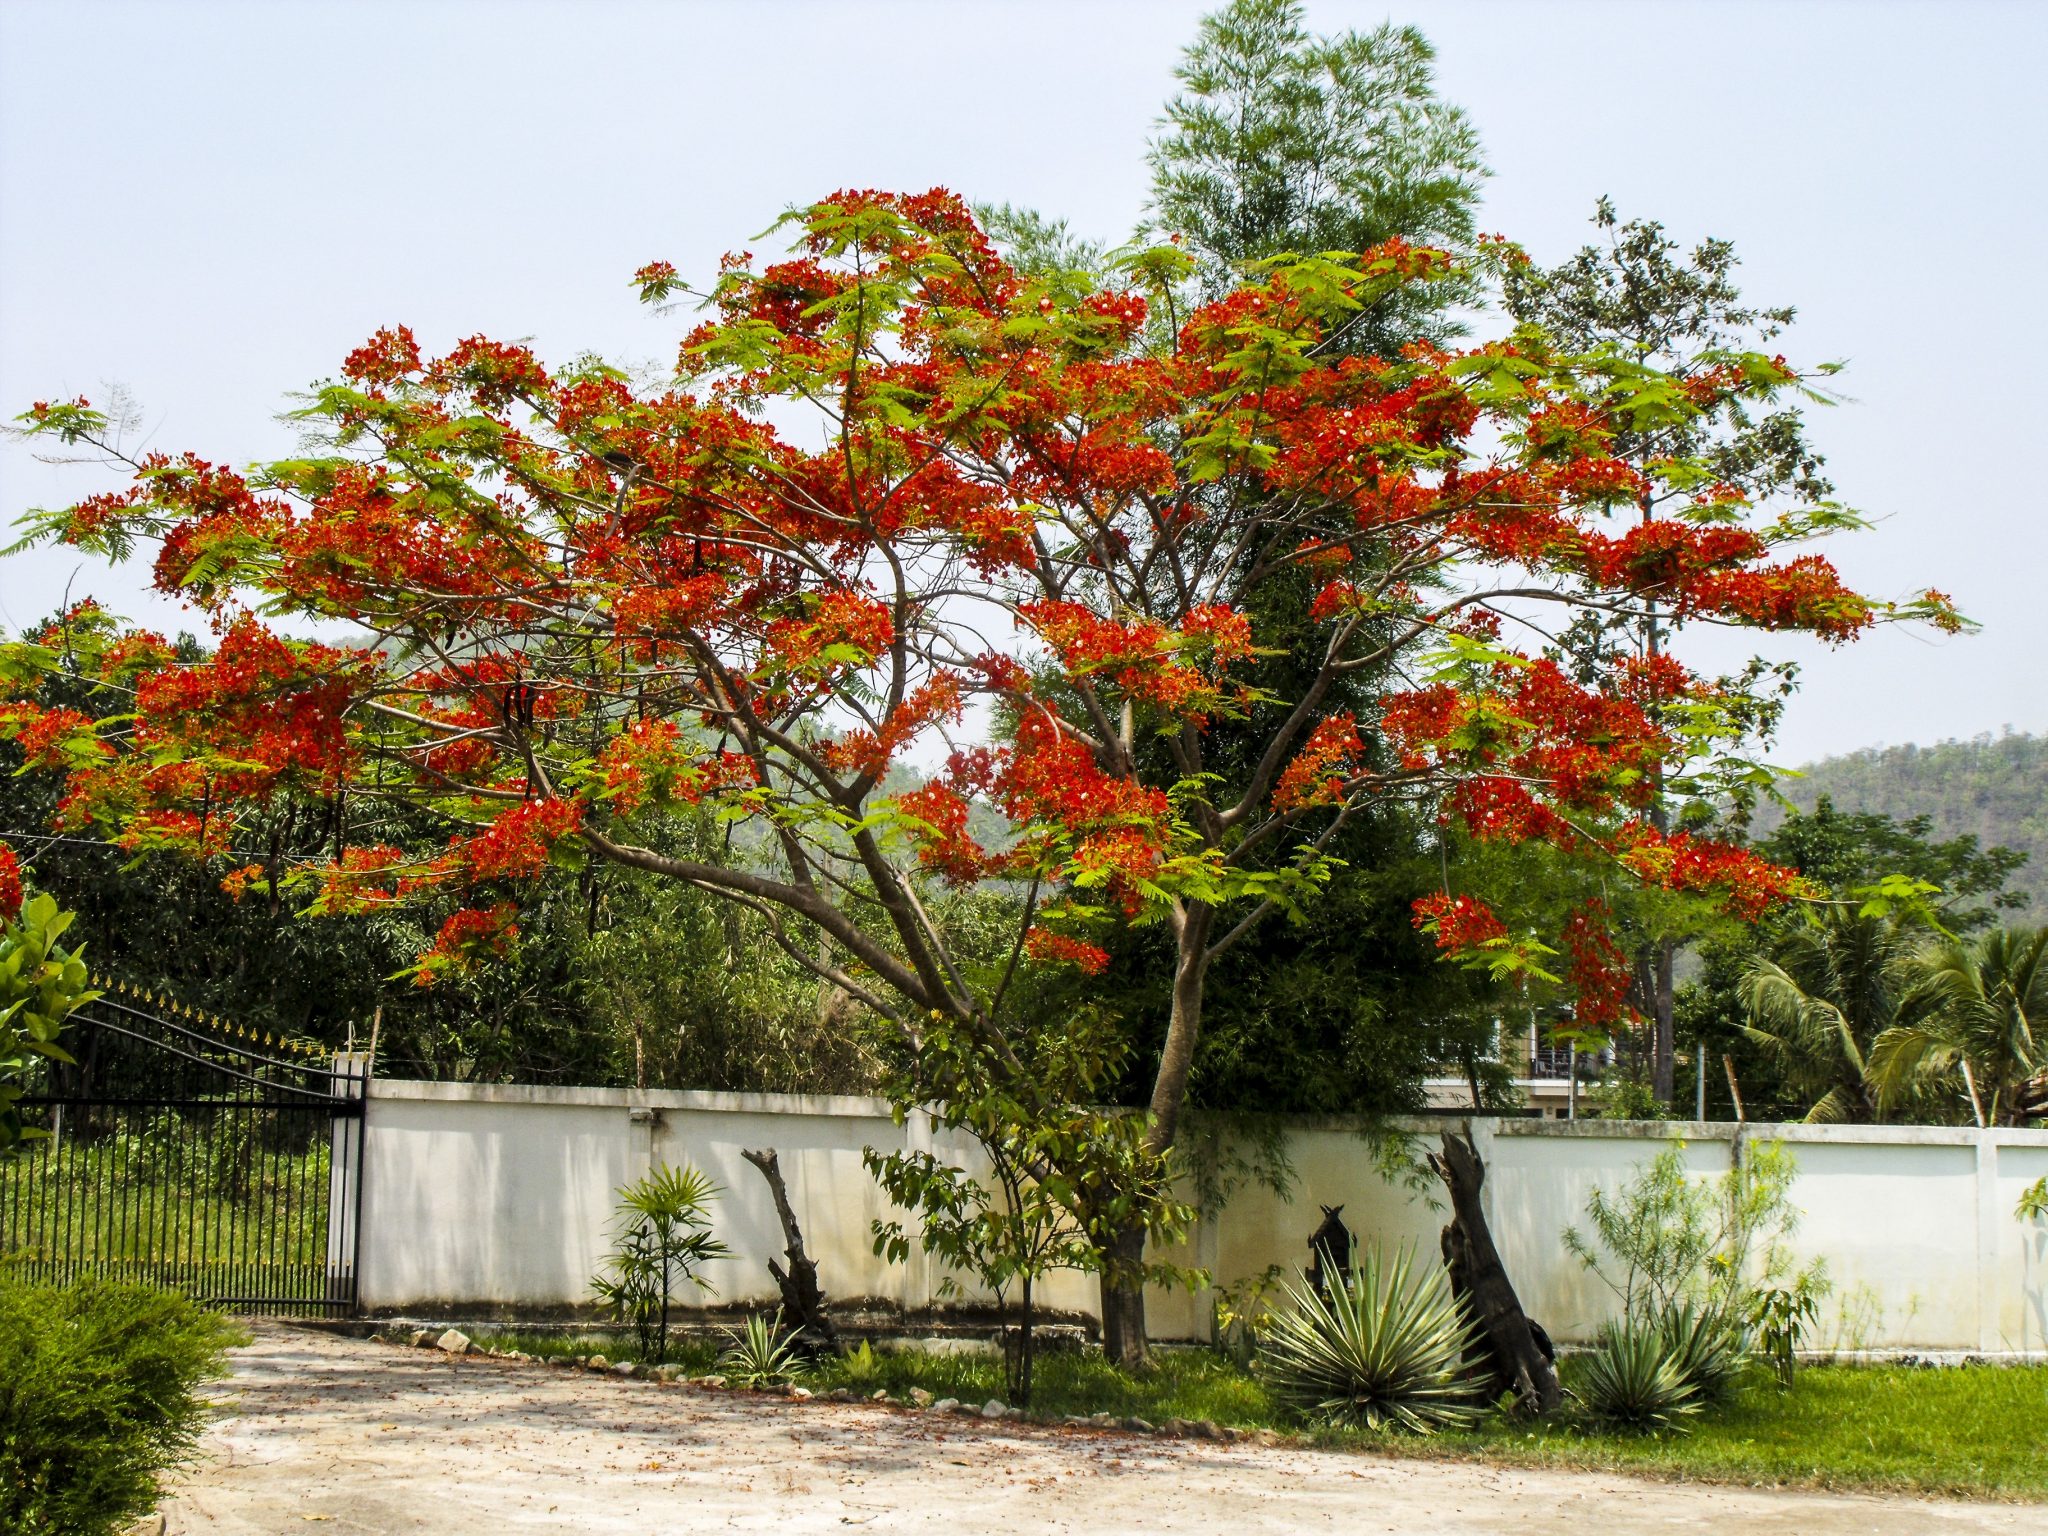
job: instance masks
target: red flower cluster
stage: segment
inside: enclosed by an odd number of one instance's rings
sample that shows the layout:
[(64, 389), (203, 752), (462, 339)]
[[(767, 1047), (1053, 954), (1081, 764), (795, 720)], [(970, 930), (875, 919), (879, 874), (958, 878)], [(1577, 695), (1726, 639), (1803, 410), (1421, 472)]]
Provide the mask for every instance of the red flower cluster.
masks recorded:
[(481, 963), (508, 956), (520, 933), (515, 908), (511, 902), (498, 902), (487, 910), (463, 909), (450, 916), (439, 929), (433, 946), (413, 974), (416, 986), (431, 986), (441, 972), (466, 972)]
[(1026, 951), (1032, 959), (1042, 964), (1070, 964), (1090, 976), (1098, 976), (1107, 969), (1109, 962), (1108, 952), (1094, 944), (1041, 927), (1033, 927), (1026, 938)]
[[(889, 606), (877, 599), (855, 591), (837, 590), (824, 593), (805, 617), (773, 621), (768, 628), (766, 640), (781, 666), (799, 670), (818, 660), (828, 650), (852, 651), (865, 664), (887, 648), (894, 637), (894, 622)], [(844, 665), (844, 656), (833, 660)]]
[(19, 916), (24, 900), (24, 889), (22, 873), (14, 850), (5, 841), (0, 841), (0, 922), (10, 922)]
[(1318, 805), (1335, 805), (1345, 798), (1347, 778), (1355, 771), (1363, 746), (1352, 714), (1342, 713), (1327, 717), (1316, 724), (1299, 753), (1282, 772), (1271, 796), (1274, 809), (1284, 815)]
[(1719, 894), (1725, 911), (1746, 921), (1753, 921), (1773, 906), (1800, 893), (1805, 884), (1794, 871), (1770, 863), (1748, 849), (1679, 832), (1661, 833), (1645, 822), (1632, 822), (1623, 828), (1616, 842), (1621, 863), (1648, 883), (1670, 890)]
[(1541, 838), (1567, 845), (1575, 838), (1569, 823), (1541, 803), (1527, 788), (1511, 779), (1483, 775), (1458, 784), (1451, 795), (1450, 807), (1476, 838), (1485, 841), (1497, 840), (1515, 843)]
[(753, 759), (727, 750), (701, 757), (690, 750), (679, 727), (672, 720), (637, 720), (606, 744), (597, 761), (597, 774), (607, 788), (606, 800), (622, 815), (630, 815), (646, 804), (697, 804), (707, 796), (726, 790), (750, 788), (759, 781)]
[(329, 795), (345, 780), (354, 763), (345, 712), (377, 665), (374, 653), (305, 642), (289, 644), (246, 615), (229, 626), (212, 658), (187, 666), (166, 666), (141, 678), (136, 688), (136, 744), (200, 755), (217, 753), (225, 763), (211, 778), (214, 794), (264, 798), (283, 780)]
[(1604, 904), (1596, 900), (1586, 903), (1568, 918), (1563, 939), (1569, 959), (1567, 977), (1575, 992), (1574, 1020), (1580, 1029), (1606, 1033), (1629, 1012), (1626, 1001), (1633, 982), (1633, 968), (1608, 931), (1608, 913)]
[(408, 879), (393, 879), (408, 862), (403, 851), (387, 844), (346, 849), (339, 860), (331, 862), (318, 870), (319, 892), (311, 907), (316, 914), (351, 914), (369, 911), (393, 903), (410, 890), (438, 883), (436, 870), (421, 871)]
[(0, 705), (0, 739), (13, 740), (21, 749), (26, 767), (61, 770), (72, 766), (73, 753), (111, 754), (111, 750), (98, 740), (92, 719), (76, 710), (62, 707), (46, 708), (25, 700)]
[(955, 886), (967, 886), (983, 878), (990, 868), (990, 857), (968, 830), (970, 803), (948, 784), (934, 781), (894, 798), (898, 811), (925, 825), (916, 831), (920, 864)]
[(411, 328), (400, 325), (394, 329), (379, 330), (367, 343), (348, 354), (343, 365), (343, 376), (374, 386), (390, 384), (405, 376), (418, 372), (421, 365), (421, 353)]
[(1433, 934), (1439, 951), (1452, 954), (1465, 954), (1506, 938), (1506, 927), (1486, 904), (1471, 896), (1433, 893), (1413, 901), (1414, 924), (1417, 929)]
[(470, 838), (455, 840), (452, 847), (471, 881), (532, 879), (546, 870), (553, 845), (576, 834), (582, 825), (585, 809), (579, 801), (559, 799), (528, 800), (500, 814), (484, 831)]

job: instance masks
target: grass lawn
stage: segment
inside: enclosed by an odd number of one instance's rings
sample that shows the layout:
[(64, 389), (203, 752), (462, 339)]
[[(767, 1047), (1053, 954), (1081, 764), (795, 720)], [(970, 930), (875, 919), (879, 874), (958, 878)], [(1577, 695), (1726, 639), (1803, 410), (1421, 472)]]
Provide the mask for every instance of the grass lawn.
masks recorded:
[[(2048, 1366), (1925, 1368), (1836, 1365), (1803, 1369), (1789, 1393), (1768, 1385), (1753, 1387), (1727, 1409), (1700, 1415), (1685, 1436), (1651, 1438), (1592, 1433), (1561, 1427), (1539, 1432), (1497, 1420), (1477, 1434), (1389, 1445), (1383, 1437), (1372, 1437), (1372, 1448), (1402, 1454), (1442, 1455), (1544, 1466), (1594, 1468), (1721, 1481), (2048, 1501)], [(1322, 1437), (1355, 1446), (1363, 1437), (1353, 1434)]]
[[(1158, 1369), (1146, 1377), (1127, 1376), (1094, 1355), (1046, 1355), (1038, 1361), (1034, 1412), (1047, 1417), (1112, 1413), (1122, 1417), (1204, 1419), (1239, 1428), (1277, 1430), (1312, 1444), (1396, 1455), (1467, 1459), (1519, 1465), (1609, 1470), (1716, 1481), (2048, 1501), (2048, 1366), (1920, 1368), (1839, 1365), (1807, 1367), (1789, 1392), (1760, 1382), (1723, 1410), (1700, 1415), (1688, 1434), (1651, 1438), (1596, 1432), (1568, 1422), (1538, 1428), (1497, 1417), (1475, 1433), (1424, 1438), (1315, 1427), (1288, 1418), (1249, 1373), (1206, 1350), (1162, 1350)], [(989, 1355), (876, 1354), (870, 1374), (831, 1360), (800, 1379), (815, 1391), (847, 1387), (865, 1396), (882, 1389), (899, 1398), (913, 1387), (975, 1403), (1002, 1396), (1001, 1364)], [(537, 1355), (605, 1355), (614, 1362), (639, 1358), (633, 1336), (598, 1332), (579, 1334), (479, 1333), (478, 1342)], [(713, 1370), (717, 1341), (691, 1337), (671, 1343), (670, 1362), (694, 1374)], [(1575, 1363), (1567, 1357), (1564, 1373), (1569, 1388)]]

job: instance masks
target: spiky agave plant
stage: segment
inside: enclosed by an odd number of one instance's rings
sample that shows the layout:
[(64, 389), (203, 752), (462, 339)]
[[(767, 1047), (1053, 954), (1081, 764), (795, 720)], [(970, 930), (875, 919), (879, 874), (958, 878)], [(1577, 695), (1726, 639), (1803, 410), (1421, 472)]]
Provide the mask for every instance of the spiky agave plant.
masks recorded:
[(772, 1318), (759, 1314), (750, 1315), (741, 1329), (727, 1330), (729, 1344), (718, 1357), (717, 1366), (731, 1385), (757, 1389), (784, 1385), (793, 1380), (800, 1367), (794, 1331), (784, 1331), (779, 1310)]
[(1665, 1352), (1703, 1405), (1723, 1403), (1733, 1396), (1749, 1361), (1748, 1341), (1742, 1328), (1720, 1307), (1683, 1302), (1666, 1309), (1658, 1318), (1656, 1330), (1663, 1342)]
[(1451, 1292), (1444, 1272), (1432, 1266), (1416, 1274), (1411, 1249), (1404, 1246), (1391, 1261), (1369, 1250), (1353, 1274), (1322, 1297), (1301, 1279), (1283, 1286), (1285, 1304), (1274, 1313), (1259, 1344), (1255, 1369), (1277, 1399), (1308, 1417), (1425, 1434), (1472, 1425), (1482, 1412), (1476, 1389), (1461, 1373), (1473, 1332)]
[(1599, 1426), (1648, 1434), (1683, 1431), (1702, 1405), (1699, 1390), (1685, 1375), (1661, 1329), (1650, 1321), (1606, 1325), (1582, 1371), (1577, 1392), (1587, 1415)]

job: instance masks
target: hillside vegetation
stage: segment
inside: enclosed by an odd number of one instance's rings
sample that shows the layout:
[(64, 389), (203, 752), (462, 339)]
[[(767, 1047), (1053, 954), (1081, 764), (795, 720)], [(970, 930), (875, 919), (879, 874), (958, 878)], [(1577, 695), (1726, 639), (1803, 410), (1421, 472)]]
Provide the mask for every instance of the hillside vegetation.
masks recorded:
[(2033, 899), (2018, 917), (2030, 923), (2048, 921), (2048, 737), (2010, 732), (1924, 746), (1909, 745), (1871, 749), (1822, 760), (1803, 769), (1804, 777), (1785, 781), (1780, 788), (1799, 809), (1809, 812), (1824, 794), (1842, 811), (1880, 813), (1904, 820), (1925, 815), (1936, 839), (1974, 833), (1984, 846), (2004, 845), (2031, 855), (2013, 880), (2013, 888), (2028, 891)]

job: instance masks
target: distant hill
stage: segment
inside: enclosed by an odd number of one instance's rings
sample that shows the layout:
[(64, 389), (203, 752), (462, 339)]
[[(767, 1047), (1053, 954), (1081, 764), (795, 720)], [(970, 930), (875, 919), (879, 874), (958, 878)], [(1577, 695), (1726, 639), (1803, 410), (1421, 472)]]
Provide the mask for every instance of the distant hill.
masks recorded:
[(2013, 887), (2031, 893), (2029, 906), (2013, 916), (2029, 924), (2048, 922), (2048, 737), (2010, 732), (1924, 746), (1909, 745), (1865, 750), (1808, 765), (1802, 778), (1783, 781), (1779, 787), (1801, 810), (1810, 810), (1823, 793), (1831, 797), (1838, 810), (1886, 814), (1902, 820), (1921, 815), (1929, 816), (1936, 838), (1975, 833), (1983, 846), (2003, 845), (2029, 853), (2029, 861), (2014, 878)]

